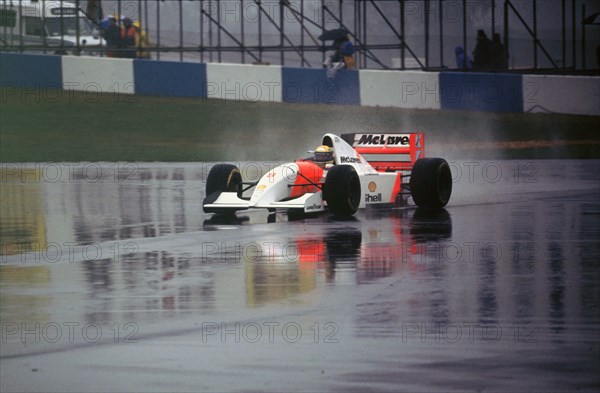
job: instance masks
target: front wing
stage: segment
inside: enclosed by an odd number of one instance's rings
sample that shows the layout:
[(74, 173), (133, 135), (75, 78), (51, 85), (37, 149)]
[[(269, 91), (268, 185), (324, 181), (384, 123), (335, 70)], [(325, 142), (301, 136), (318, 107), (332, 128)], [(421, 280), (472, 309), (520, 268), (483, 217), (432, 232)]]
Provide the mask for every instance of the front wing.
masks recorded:
[(248, 200), (240, 198), (236, 192), (223, 192), (208, 196), (204, 201), (203, 209), (207, 213), (225, 213), (254, 208), (267, 209), (293, 209), (302, 210), (306, 213), (319, 212), (325, 209), (322, 196), (322, 191), (314, 193), (307, 193), (297, 198), (289, 200), (264, 203), (254, 205)]

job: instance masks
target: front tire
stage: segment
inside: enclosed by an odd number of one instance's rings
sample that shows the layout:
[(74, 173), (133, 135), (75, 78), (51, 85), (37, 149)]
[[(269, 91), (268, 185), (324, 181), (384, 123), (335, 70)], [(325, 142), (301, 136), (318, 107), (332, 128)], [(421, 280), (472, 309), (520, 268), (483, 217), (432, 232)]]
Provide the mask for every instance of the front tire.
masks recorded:
[(444, 207), (448, 202), (450, 198), (452, 190), (452, 177), (449, 165), (446, 160), (439, 158), (423, 158), (416, 161), (411, 172), (410, 184), (411, 194), (416, 205), (423, 208), (436, 209)]
[(359, 176), (353, 166), (347, 165), (338, 165), (329, 169), (325, 181), (323, 192), (323, 197), (326, 202), (329, 209), (335, 216), (342, 217), (352, 216), (358, 209), (361, 198), (361, 188)]
[(216, 192), (237, 192), (238, 186), (242, 181), (241, 173), (235, 165), (229, 164), (217, 164), (211, 168), (207, 179), (206, 188), (206, 195), (207, 197)]

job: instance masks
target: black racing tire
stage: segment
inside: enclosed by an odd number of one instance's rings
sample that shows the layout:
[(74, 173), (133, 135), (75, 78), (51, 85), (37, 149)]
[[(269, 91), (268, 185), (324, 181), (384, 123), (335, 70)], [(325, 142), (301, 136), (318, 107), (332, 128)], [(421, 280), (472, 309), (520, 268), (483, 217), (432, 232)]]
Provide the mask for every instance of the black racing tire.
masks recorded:
[(452, 235), (452, 222), (451, 217), (446, 209), (430, 209), (416, 208), (410, 222), (410, 234), (413, 240), (419, 244), (434, 240), (440, 241), (441, 240), (450, 239)]
[(329, 169), (326, 176), (323, 192), (323, 197), (326, 202), (329, 209), (335, 216), (342, 217), (352, 216), (358, 209), (361, 199), (361, 188), (359, 176), (353, 166), (347, 165), (337, 165)]
[(449, 165), (446, 160), (439, 158), (423, 158), (416, 161), (411, 172), (410, 183), (411, 194), (416, 205), (423, 208), (432, 209), (438, 209), (446, 206), (450, 198), (452, 190), (452, 177)]
[(344, 260), (355, 260), (359, 256), (359, 252), (362, 241), (362, 231), (350, 228), (349, 228), (343, 230), (340, 232), (335, 232), (327, 235), (324, 240), (327, 253), (327, 260), (332, 263)]
[(207, 197), (216, 192), (237, 192), (238, 186), (242, 181), (241, 173), (235, 165), (229, 164), (218, 164), (212, 167), (208, 175), (206, 186), (206, 195)]

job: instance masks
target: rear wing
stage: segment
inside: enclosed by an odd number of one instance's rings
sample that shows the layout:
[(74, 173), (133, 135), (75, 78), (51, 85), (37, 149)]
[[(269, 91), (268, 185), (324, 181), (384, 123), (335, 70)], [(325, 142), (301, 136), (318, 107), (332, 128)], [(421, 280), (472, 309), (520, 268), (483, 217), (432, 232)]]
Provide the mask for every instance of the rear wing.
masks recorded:
[(416, 160), (425, 157), (424, 135), (421, 131), (416, 133), (400, 134), (345, 134), (341, 135), (342, 139), (349, 144), (373, 166), (376, 170), (381, 172), (398, 171), (406, 171), (411, 170)]

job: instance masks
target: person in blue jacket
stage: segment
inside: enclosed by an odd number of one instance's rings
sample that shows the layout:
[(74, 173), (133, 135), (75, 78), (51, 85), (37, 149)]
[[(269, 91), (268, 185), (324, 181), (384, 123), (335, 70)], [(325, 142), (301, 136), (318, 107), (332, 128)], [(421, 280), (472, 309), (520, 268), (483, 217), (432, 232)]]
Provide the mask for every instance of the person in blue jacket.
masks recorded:
[(101, 22), (101, 30), (103, 38), (106, 40), (108, 49), (107, 56), (110, 57), (120, 57), (119, 54), (118, 49), (120, 45), (121, 38), (120, 37), (120, 29), (117, 23), (117, 19), (114, 15), (109, 15), (106, 19)]
[(473, 62), (471, 57), (466, 55), (466, 54), (462, 46), (457, 46), (455, 49), (456, 61), (456, 65), (458, 69), (460, 69), (469, 70), (473, 68)]
[(355, 51), (354, 47), (347, 34), (336, 39), (333, 44), (334, 51), (327, 59), (324, 63), (324, 67), (327, 68), (327, 74), (329, 78), (333, 78), (338, 70), (344, 68), (351, 69), (355, 68), (354, 56)]

